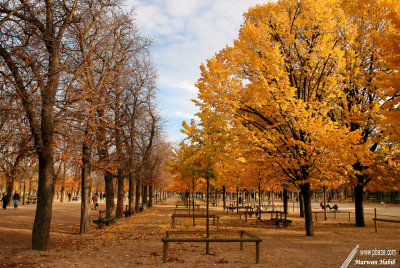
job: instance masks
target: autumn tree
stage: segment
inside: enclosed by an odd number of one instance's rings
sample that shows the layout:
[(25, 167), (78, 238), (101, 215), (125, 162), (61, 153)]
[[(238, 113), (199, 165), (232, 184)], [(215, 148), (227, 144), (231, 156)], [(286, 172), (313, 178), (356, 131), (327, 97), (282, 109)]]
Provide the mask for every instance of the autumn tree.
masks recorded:
[[(200, 118), (201, 122), (197, 125), (193, 119), (191, 121), (189, 126), (185, 121), (182, 124), (181, 132), (187, 135), (187, 141), (190, 147), (188, 151), (190, 154), (185, 156), (183, 164), (189, 172), (190, 176), (196, 176), (204, 179), (206, 184), (206, 217), (207, 219), (206, 234), (209, 238), (209, 204), (210, 182), (212, 180), (217, 180), (218, 178), (217, 163), (224, 161), (224, 149), (230, 136), (224, 127), (223, 121), (220, 114), (214, 113), (206, 107), (202, 107), (201, 112), (197, 114)], [(207, 242), (206, 249), (206, 254), (209, 254), (209, 245)]]
[(381, 83), (379, 85), (386, 90), (387, 100), (383, 106), (385, 119), (383, 120), (385, 125), (385, 137), (387, 137), (388, 149), (386, 152), (387, 157), (386, 160), (388, 173), (394, 180), (391, 184), (387, 184), (393, 187), (391, 190), (399, 191), (400, 187), (399, 173), (400, 169), (400, 157), (398, 147), (400, 135), (399, 120), (400, 114), (399, 110), (400, 94), (400, 72), (399, 68), (400, 64), (400, 49), (398, 44), (400, 43), (400, 6), (398, 1), (388, 1), (382, 1), (383, 6), (390, 12), (385, 13), (385, 18), (387, 21), (387, 31), (385, 35), (378, 38), (379, 43), (378, 45), (386, 52), (382, 55), (387, 70), (379, 73)]
[(29, 134), (29, 128), (18, 103), (17, 97), (13, 91), (13, 86), (5, 75), (2, 75), (0, 81), (1, 92), (0, 109), (0, 169), (6, 180), (6, 190), (8, 198), (7, 204), (11, 199), (14, 185), (19, 176), (25, 172), (22, 170), (25, 159), (31, 155), (33, 151), (32, 140)]
[(41, 1), (33, 3), (28, 1), (4, 1), (0, 4), (1, 30), (0, 53), (2, 64), (2, 71), (8, 74), (23, 107), (29, 124), (39, 162), (39, 183), (37, 208), (32, 233), (32, 248), (36, 250), (49, 250), (50, 227), (53, 192), (53, 150), (54, 118), (56, 98), (58, 92), (60, 78), (63, 74), (63, 43), (66, 30), (74, 21), (79, 20), (82, 10), (89, 8), (88, 1), (77, 1), (69, 2), (53, 0), (55, 1)]
[(201, 163), (196, 161), (188, 161), (196, 152), (196, 146), (185, 141), (181, 141), (178, 147), (171, 150), (170, 155), (169, 161), (167, 163), (166, 169), (173, 174), (172, 180), (177, 187), (178, 185), (177, 191), (182, 192), (191, 191), (192, 195), (192, 200), (189, 204), (189, 208), (193, 208), (193, 226), (195, 226), (195, 212), (194, 193), (198, 188), (203, 179), (197, 171), (200, 169)]
[(378, 46), (386, 52), (382, 54), (386, 68), (386, 70), (381, 71), (379, 74), (381, 78), (380, 86), (387, 90), (387, 100), (384, 106), (387, 119), (385, 122), (389, 127), (388, 135), (392, 141), (396, 139), (397, 143), (400, 136), (399, 126), (400, 118), (399, 108), (400, 96), (400, 74), (399, 70), (400, 62), (400, 49), (398, 45), (400, 42), (400, 6), (398, 1), (382, 1), (383, 8), (389, 11), (381, 15), (385, 16), (382, 18), (387, 24), (387, 30), (385, 35), (377, 36)]
[(360, 136), (354, 141), (349, 149), (355, 159), (353, 166), (354, 172), (350, 176), (354, 188), (355, 198), (356, 226), (365, 226), (363, 206), (364, 187), (368, 186), (373, 180), (379, 179), (379, 175), (375, 172), (378, 165), (385, 161), (381, 156), (387, 149), (385, 138), (387, 132), (383, 115), (384, 109), (392, 97), (386, 89), (382, 87), (381, 72), (393, 72), (385, 62), (384, 58), (387, 52), (379, 45), (379, 41), (387, 36), (388, 28), (387, 18), (389, 10), (379, 1), (361, 0), (357, 1), (343, 1), (342, 7), (353, 26), (352, 34), (353, 38), (352, 42), (348, 42), (345, 48), (346, 64), (344, 69), (346, 102), (342, 104), (343, 109), (342, 118), (344, 124), (348, 127), (352, 133), (356, 133)]
[(71, 61), (70, 70), (72, 79), (76, 81), (68, 90), (65, 95), (66, 101), (69, 105), (66, 113), (71, 122), (70, 133), (72, 128), (74, 134), (69, 137), (64, 137), (71, 139), (76, 143), (80, 142), (81, 146), (80, 154), (78, 149), (77, 155), (81, 156), (81, 186), (82, 192), (81, 197), (81, 215), (80, 234), (86, 234), (90, 233), (90, 218), (89, 211), (90, 207), (91, 181), (91, 173), (93, 165), (93, 153), (96, 139), (95, 135), (96, 131), (96, 111), (99, 105), (106, 105), (103, 103), (99, 103), (97, 96), (100, 90), (108, 81), (105, 73), (110, 70), (103, 67), (104, 71), (101, 71), (102, 67), (97, 53), (105, 49), (104, 43), (113, 27), (118, 27), (111, 23), (111, 25), (106, 25), (105, 20), (109, 20), (110, 16), (105, 9), (107, 6), (102, 3), (93, 3), (92, 8), (87, 11), (81, 20), (73, 24), (70, 30), (71, 46), (71, 52), (74, 56), (75, 61)]
[[(157, 198), (158, 194), (168, 183), (169, 176), (164, 171), (167, 162), (169, 158), (169, 153), (171, 149), (170, 144), (164, 138), (162, 133), (158, 133), (158, 135), (156, 136), (152, 151), (149, 161), (149, 172), (148, 176), (150, 185), (149, 198), (149, 208), (155, 203), (157, 203)], [(156, 199), (154, 201), (153, 197), (154, 195)]]
[(145, 124), (148, 104), (148, 101), (153, 102), (153, 97), (147, 98), (150, 96), (154, 96), (155, 80), (157, 76), (149, 57), (149, 48), (151, 44), (150, 40), (144, 39), (138, 39), (137, 44), (141, 46), (130, 63), (130, 67), (125, 78), (128, 82), (124, 83), (125, 100), (122, 107), (121, 117), (125, 119), (121, 121), (121, 127), (119, 135), (122, 135), (123, 153), (123, 164), (122, 168), (127, 176), (129, 183), (129, 198), (128, 205), (130, 211), (134, 211), (135, 204), (139, 211), (139, 199), (135, 200), (135, 196), (139, 197), (140, 185), (140, 169), (141, 163), (140, 142), (140, 138), (143, 132), (141, 130)]
[(338, 108), (338, 101), (344, 98), (341, 69), (344, 64), (343, 50), (340, 45), (346, 37), (346, 18), (339, 7), (339, 1), (280, 1), (250, 8), (245, 15), (245, 22), (233, 47), (227, 47), (207, 62), (207, 66), (201, 66), (202, 75), (197, 85), (199, 89), (199, 97), (205, 105), (209, 105), (220, 112), (227, 114), (229, 118), (233, 117), (231, 123), (252, 138), (252, 142), (264, 151), (266, 159), (279, 166), (287, 181), (299, 187), (304, 197), (306, 230), (306, 236), (314, 235), (311, 208), (311, 185), (318, 173), (318, 162), (326, 156), (334, 154), (347, 138), (347, 130), (331, 119), (330, 114)]

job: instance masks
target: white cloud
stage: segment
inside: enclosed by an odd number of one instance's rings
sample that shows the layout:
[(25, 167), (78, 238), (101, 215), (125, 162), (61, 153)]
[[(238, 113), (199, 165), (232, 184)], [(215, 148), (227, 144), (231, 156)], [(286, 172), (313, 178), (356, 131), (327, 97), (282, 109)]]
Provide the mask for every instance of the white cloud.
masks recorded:
[(193, 81), (184, 80), (179, 82), (176, 85), (176, 87), (182, 89), (191, 93), (195, 93), (196, 95), (198, 92), (198, 88), (191, 82)]
[(133, 6), (136, 14), (136, 24), (143, 35), (155, 38), (152, 54), (159, 73), (160, 105), (162, 111), (167, 117), (168, 125), (167, 129), (169, 137), (178, 137), (181, 121), (193, 118), (198, 109), (190, 100), (197, 97), (197, 90), (194, 86), (200, 76), (199, 66), (227, 45), (231, 45), (237, 36), (239, 28), (243, 21), (243, 14), (249, 7), (259, 3), (266, 3), (267, 0), (137, 0), (127, 0), (127, 6)]
[(163, 5), (165, 8), (168, 14), (174, 17), (191, 17), (198, 7), (201, 1), (194, 1), (170, 0), (166, 0), (168, 1), (164, 1)]
[(181, 118), (185, 118), (185, 120), (190, 120), (195, 117), (194, 116), (194, 115), (189, 113), (185, 113), (180, 111), (177, 111), (173, 113), (175, 114), (175, 115)]

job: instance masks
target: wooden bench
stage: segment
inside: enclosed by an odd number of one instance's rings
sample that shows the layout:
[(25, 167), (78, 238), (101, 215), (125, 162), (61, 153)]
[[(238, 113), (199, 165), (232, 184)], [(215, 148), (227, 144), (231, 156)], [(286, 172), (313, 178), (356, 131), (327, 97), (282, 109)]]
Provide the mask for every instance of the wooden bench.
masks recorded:
[[(375, 217), (371, 220), (373, 220), (375, 224), (375, 231), (376, 233), (378, 228), (377, 225), (377, 221), (385, 222), (396, 223), (400, 223), (400, 218), (398, 216), (384, 215), (379, 215), (382, 217), (387, 217), (385, 218), (378, 218), (378, 216), (376, 212), (376, 208), (374, 209), (375, 213)], [(392, 218), (387, 218), (390, 217)]]
[(234, 211), (236, 208), (237, 207), (232, 204), (230, 204), (230, 205), (225, 207), (225, 208), (229, 213), (229, 211), (234, 212)]
[(28, 204), (33, 203), (31, 204), (36, 204), (37, 200), (37, 197), (28, 197), (27, 200), (26, 204), (27, 203)]
[(99, 228), (105, 225), (109, 226), (107, 225), (114, 223), (114, 219), (110, 218), (103, 218), (102, 216), (103, 212), (105, 215), (106, 211), (104, 210), (100, 211), (99, 212), (99, 218), (95, 220), (92, 221), (99, 227)]
[[(268, 211), (268, 213), (271, 213), (271, 222), (272, 220), (275, 224), (276, 225), (282, 224), (283, 227), (286, 227), (292, 223), (292, 221), (287, 219), (287, 214), (281, 211)], [(274, 216), (273, 214), (275, 214), (275, 218)], [(283, 217), (284, 214), (284, 219)]]
[[(203, 214), (194, 215), (192, 214), (172, 214), (171, 217), (172, 220), (171, 225), (173, 229), (175, 226), (175, 218), (192, 218), (194, 217), (195, 219), (200, 218), (207, 218), (207, 215)], [(219, 218), (221, 218), (217, 215), (212, 214), (208, 215), (210, 216), (208, 217), (213, 219), (213, 225), (215, 225), (215, 221), (216, 219), (217, 227), (218, 229), (219, 227)]]
[[(200, 204), (194, 204), (194, 206), (196, 209), (200, 209)], [(190, 208), (192, 209), (193, 208), (193, 204), (190, 204)]]
[(187, 207), (187, 204), (182, 200), (178, 200), (176, 204), (176, 208), (179, 208), (177, 207), (181, 206)]
[[(192, 208), (188, 209), (190, 208), (175, 208), (174, 210), (174, 214), (193, 214), (193, 210)], [(203, 208), (195, 208), (195, 213), (199, 213), (203, 214), (205, 213), (205, 209)], [(181, 212), (183, 213), (178, 213)]]
[(191, 243), (196, 242), (206, 243), (206, 254), (209, 254), (209, 243), (222, 242), (233, 242), (240, 243), (240, 250), (243, 250), (243, 242), (254, 242), (256, 246), (256, 263), (259, 264), (260, 258), (260, 242), (262, 242), (262, 239), (256, 236), (244, 231), (210, 231), (209, 234), (216, 234), (220, 235), (227, 234), (231, 235), (233, 234), (237, 234), (241, 237), (237, 238), (231, 237), (224, 238), (218, 237), (194, 237), (190, 238), (176, 237), (170, 237), (173, 235), (180, 235), (178, 234), (196, 236), (201, 235), (205, 236), (207, 232), (197, 231), (167, 231), (166, 236), (161, 239), (163, 243), (163, 263), (167, 262), (168, 251), (169, 247), (169, 243), (173, 242), (182, 243), (187, 242)]
[(272, 212), (270, 211), (260, 211), (254, 210), (252, 211), (239, 211), (239, 216), (240, 220), (242, 215), (246, 216), (245, 217), (245, 219), (246, 223), (249, 215), (251, 218), (254, 213), (257, 217), (257, 214), (269, 214)]
[(129, 205), (126, 205), (126, 209), (127, 210), (123, 211), (123, 214), (126, 216), (124, 217), (129, 217), (134, 214), (134, 211), (133, 210), (129, 210)]
[(258, 211), (260, 206), (261, 209), (259, 210), (263, 211), (267, 211), (271, 206), (272, 209), (272, 205), (261, 204), (263, 205), (259, 206), (257, 203), (255, 206), (256, 211), (257, 209)]
[(248, 211), (252, 211), (255, 209), (251, 206), (241, 206), (237, 207), (232, 205), (231, 203), (227, 208), (226, 206), (227, 211), (231, 211), (234, 212), (234, 210), (238, 209), (239, 211), (242, 210)]
[[(335, 211), (330, 211), (328, 212), (327, 210), (326, 215), (333, 214), (334, 214), (334, 219), (338, 218), (337, 217), (337, 214), (347, 214), (348, 212), (348, 217), (349, 223), (351, 220), (351, 213), (355, 213), (351, 211), (345, 211), (337, 210), (333, 210)], [(317, 214), (325, 214), (325, 212), (323, 211), (315, 211), (311, 212), (314, 213), (315, 217), (315, 222), (317, 223), (318, 221)]]

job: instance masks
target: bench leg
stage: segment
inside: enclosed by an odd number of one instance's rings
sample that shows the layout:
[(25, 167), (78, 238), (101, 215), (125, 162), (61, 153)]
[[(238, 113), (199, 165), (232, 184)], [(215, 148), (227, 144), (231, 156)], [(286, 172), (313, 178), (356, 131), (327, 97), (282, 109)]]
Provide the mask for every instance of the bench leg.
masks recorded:
[(259, 264), (260, 258), (260, 242), (256, 242), (256, 264)]
[(169, 247), (168, 242), (164, 241), (163, 244), (163, 262), (164, 264), (167, 260), (168, 248), (168, 245)]
[[(240, 250), (243, 250), (243, 241), (241, 241), (240, 244)], [(243, 240), (243, 230), (242, 232), (241, 230), (240, 235), (241, 240)]]
[(206, 242), (206, 255), (209, 255), (209, 242)]
[(173, 229), (175, 226), (175, 217), (172, 217), (172, 220), (171, 225)]

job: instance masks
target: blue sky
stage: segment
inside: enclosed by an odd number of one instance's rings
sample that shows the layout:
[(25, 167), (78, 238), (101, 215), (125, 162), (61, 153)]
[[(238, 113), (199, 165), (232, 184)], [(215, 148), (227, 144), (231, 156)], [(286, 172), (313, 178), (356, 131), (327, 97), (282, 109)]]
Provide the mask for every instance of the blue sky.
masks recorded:
[(134, 8), (136, 23), (142, 35), (154, 39), (152, 50), (152, 57), (158, 71), (159, 105), (162, 115), (167, 121), (164, 127), (170, 142), (180, 141), (184, 136), (180, 131), (182, 120), (190, 121), (197, 110), (191, 99), (197, 98), (197, 90), (194, 86), (200, 75), (199, 66), (227, 45), (231, 45), (237, 36), (240, 26), (243, 22), (243, 14), (250, 6), (266, 3), (266, 0), (148, 0), (126, 0), (127, 5)]

